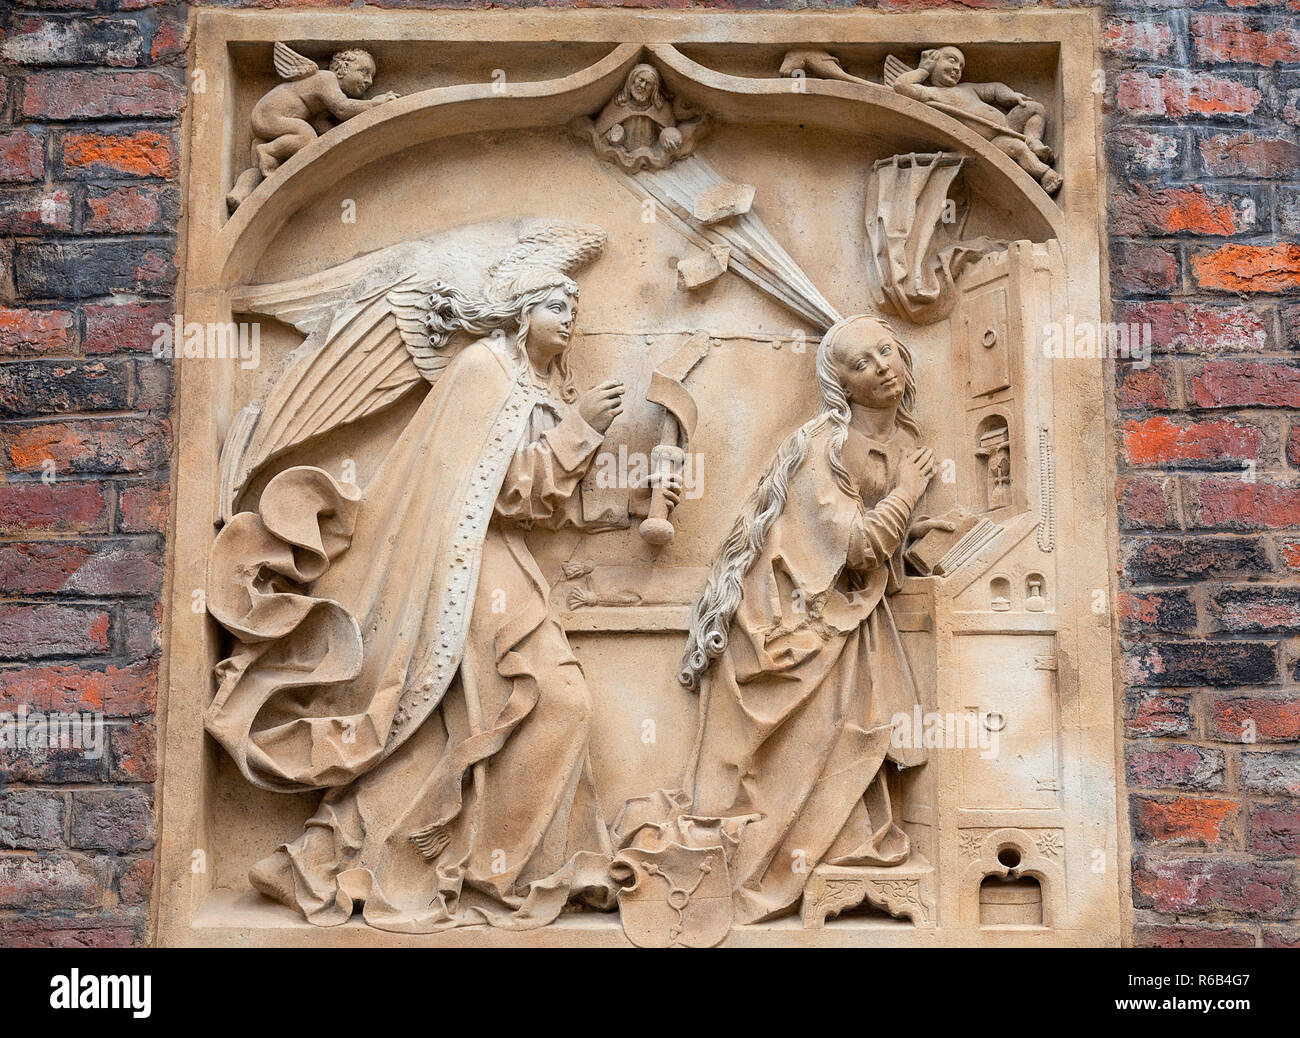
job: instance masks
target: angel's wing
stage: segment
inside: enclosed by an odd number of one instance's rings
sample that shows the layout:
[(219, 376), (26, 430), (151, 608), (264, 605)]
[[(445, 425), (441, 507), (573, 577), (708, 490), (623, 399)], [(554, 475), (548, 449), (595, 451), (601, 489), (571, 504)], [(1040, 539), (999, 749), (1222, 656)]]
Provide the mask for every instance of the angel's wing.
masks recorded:
[[(396, 245), (305, 277), (279, 283), (243, 287), (233, 294), (232, 311), (273, 316), (308, 334), (306, 339), (286, 358), (265, 394), (239, 413), (222, 447), (219, 510), (224, 521), (234, 513), (241, 493), (258, 470), (294, 448), (339, 427), (386, 408), (423, 384), (435, 382), (457, 350), (434, 348), (425, 323), (427, 302), (435, 285), (452, 285), (475, 291), (489, 279), (489, 260), (504, 255), (520, 268), (552, 244), (558, 255), (556, 265), (573, 270), (575, 253), (584, 250), (565, 229), (574, 226), (533, 220), (511, 220), (475, 225)], [(531, 240), (533, 247), (520, 251), (519, 246)]]
[(288, 81), (293, 81), (304, 79), (321, 70), (318, 64), (310, 59), (296, 52), (280, 41), (276, 41), (273, 46), (273, 62), (276, 71), (281, 78)]
[(884, 60), (883, 81), (886, 86), (892, 87), (896, 79), (902, 74), (911, 70), (905, 62), (889, 53)]

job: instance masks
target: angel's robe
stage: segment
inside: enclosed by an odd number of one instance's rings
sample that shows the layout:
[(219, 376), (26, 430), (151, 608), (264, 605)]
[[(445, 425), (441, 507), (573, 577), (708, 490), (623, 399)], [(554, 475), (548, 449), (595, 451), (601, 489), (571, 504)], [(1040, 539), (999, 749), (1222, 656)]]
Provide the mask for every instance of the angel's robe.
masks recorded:
[(817, 864), (895, 865), (908, 859), (909, 839), (894, 820), (884, 768), (887, 759), (904, 768), (925, 761), (922, 749), (891, 746), (892, 719), (918, 703), (917, 689), (887, 599), (902, 586), (904, 542), (914, 502), (897, 484), (902, 459), (916, 444), (901, 427), (884, 444), (851, 430), (845, 452), (866, 460), (852, 473), (860, 494), (851, 496), (839, 487), (828, 460), (826, 430), (811, 435), (807, 456), (790, 480), (786, 505), (771, 527), (762, 551), (743, 578), (742, 598), (731, 624), (726, 647), (706, 676), (702, 690), (699, 736), (686, 775), (694, 815), (725, 818), (760, 814), (744, 830), (730, 863), (735, 920), (745, 924), (779, 916), (797, 905), (809, 873)]
[[(249, 575), (258, 560), (280, 577), (274, 594), (246, 582), (237, 607), (219, 603), (213, 611), (244, 643), (218, 670), (223, 678), (207, 724), (256, 783), (271, 788), (330, 787), (301, 837), (259, 862), (250, 878), (255, 886), (324, 926), (345, 922), (360, 900), (368, 924), (402, 932), (427, 932), (481, 922), (517, 928), (545, 925), (576, 895), (598, 908), (611, 907), (610, 846), (587, 761), (591, 708), (583, 675), (549, 600), (549, 588), (524, 542), (530, 527), (584, 526), (578, 485), (602, 439), (574, 409), (532, 383), (528, 363), (500, 336), (467, 346), (428, 395), (362, 495), (345, 496), (319, 469), (289, 469), (266, 487), (259, 512), (222, 532), (232, 543), (213, 551), (216, 567)], [(431, 829), (441, 836), (427, 859), (410, 836)], [(310, 594), (294, 592), (282, 582), (313, 576)], [(285, 529), (295, 499), (301, 513), (295, 528)], [(358, 643), (349, 643), (346, 620), (352, 620)]]

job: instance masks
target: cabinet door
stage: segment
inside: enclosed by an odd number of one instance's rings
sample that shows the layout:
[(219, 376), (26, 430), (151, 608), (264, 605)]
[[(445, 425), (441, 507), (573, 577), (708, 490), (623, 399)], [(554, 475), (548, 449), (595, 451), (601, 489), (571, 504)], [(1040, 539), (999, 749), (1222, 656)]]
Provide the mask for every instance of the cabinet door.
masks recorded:
[(1009, 341), (1011, 332), (1008, 320), (1008, 284), (1005, 278), (980, 288), (966, 300), (964, 326), (965, 350), (968, 361), (968, 394), (974, 398), (1010, 387), (1011, 382)]

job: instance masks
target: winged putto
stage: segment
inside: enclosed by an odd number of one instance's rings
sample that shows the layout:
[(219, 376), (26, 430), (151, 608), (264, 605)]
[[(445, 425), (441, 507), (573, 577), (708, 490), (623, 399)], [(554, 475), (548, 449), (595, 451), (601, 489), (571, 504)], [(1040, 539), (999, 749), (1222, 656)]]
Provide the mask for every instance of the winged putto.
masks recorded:
[(315, 62), (277, 41), (272, 49), (275, 70), (284, 81), (258, 100), (251, 113), (253, 139), (251, 147), (251, 166), (240, 175), (226, 198), (227, 207), (232, 214), (254, 189), (294, 155), (316, 139), (322, 122), (329, 117), (341, 122), (400, 95), (390, 92), (368, 99), (363, 97), (373, 84), (376, 68), (374, 57), (364, 49), (344, 49), (333, 55), (328, 69), (321, 69)]

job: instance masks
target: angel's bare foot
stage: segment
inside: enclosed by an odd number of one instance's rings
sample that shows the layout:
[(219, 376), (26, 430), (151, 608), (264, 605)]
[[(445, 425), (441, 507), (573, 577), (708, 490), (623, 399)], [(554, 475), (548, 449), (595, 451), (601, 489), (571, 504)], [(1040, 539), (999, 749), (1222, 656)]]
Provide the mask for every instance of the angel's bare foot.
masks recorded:
[(1055, 155), (1053, 150), (1040, 140), (1036, 140), (1030, 139), (1028, 143), (1034, 155), (1041, 161), (1045, 163), (1050, 164), (1055, 161)]
[(1054, 195), (1061, 187), (1063, 183), (1063, 179), (1062, 175), (1054, 170), (1048, 170), (1043, 175), (1041, 181), (1041, 186), (1048, 195)]

